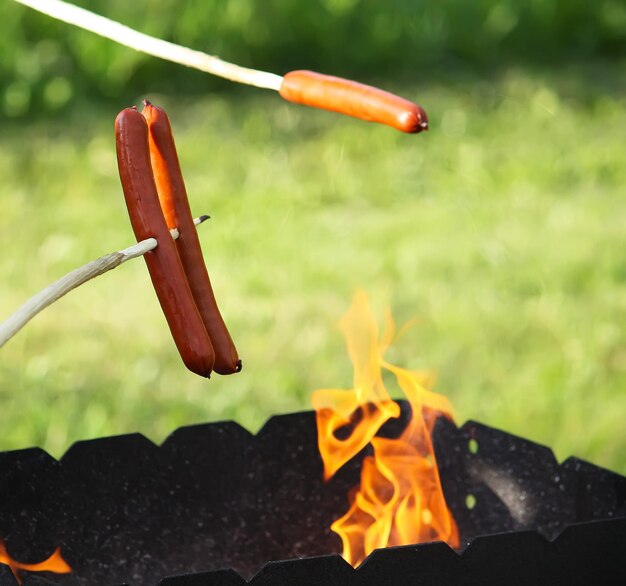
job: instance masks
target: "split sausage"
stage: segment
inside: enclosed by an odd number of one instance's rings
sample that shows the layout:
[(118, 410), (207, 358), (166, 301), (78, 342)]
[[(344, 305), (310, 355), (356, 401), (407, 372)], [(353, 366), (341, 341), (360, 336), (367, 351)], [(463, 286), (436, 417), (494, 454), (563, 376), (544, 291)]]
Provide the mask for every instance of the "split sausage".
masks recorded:
[(215, 361), (213, 369), (218, 373), (224, 375), (241, 371), (241, 364), (234, 344), (218, 308), (204, 260), (196, 228), (193, 221), (169, 119), (165, 110), (146, 102), (142, 113), (148, 124), (151, 162), (162, 211), (169, 228), (177, 228), (180, 235), (175, 243), (195, 301), (215, 351)]
[(161, 209), (150, 161), (148, 126), (143, 116), (135, 108), (126, 108), (117, 116), (115, 124), (117, 157), (121, 181), (133, 230), (138, 241), (152, 237), (157, 240), (158, 246), (144, 256), (154, 287), (176, 345), (185, 364), (192, 372), (208, 378), (213, 368), (215, 357), (212, 344), (193, 297), (185, 272)]

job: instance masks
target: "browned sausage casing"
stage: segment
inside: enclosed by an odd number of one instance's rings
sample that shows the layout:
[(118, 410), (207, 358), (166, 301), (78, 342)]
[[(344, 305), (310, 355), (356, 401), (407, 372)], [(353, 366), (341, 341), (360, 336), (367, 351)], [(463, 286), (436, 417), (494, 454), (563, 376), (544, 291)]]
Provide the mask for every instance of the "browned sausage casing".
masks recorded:
[(121, 181), (133, 230), (138, 241), (153, 237), (158, 241), (158, 247), (144, 255), (151, 279), (176, 345), (185, 364), (191, 371), (204, 377), (209, 377), (213, 367), (215, 356), (210, 339), (195, 302), (173, 239), (166, 224), (160, 205), (150, 160), (147, 120), (135, 109), (129, 108), (121, 111), (115, 122), (117, 157)]
[(241, 364), (234, 344), (218, 308), (204, 260), (196, 228), (193, 221), (169, 119), (166, 113), (163, 109), (146, 102), (142, 113), (148, 123), (151, 161), (160, 203), (169, 228), (177, 227), (180, 235), (175, 243), (194, 298), (214, 348), (215, 354), (214, 371), (223, 375), (235, 373), (241, 369)]
[(299, 70), (287, 73), (284, 77), (279, 93), (285, 99), (292, 102), (337, 112), (365, 120), (382, 123), (408, 133), (417, 133), (428, 128), (428, 119), (425, 111), (417, 104), (389, 92), (350, 80), (309, 71)]

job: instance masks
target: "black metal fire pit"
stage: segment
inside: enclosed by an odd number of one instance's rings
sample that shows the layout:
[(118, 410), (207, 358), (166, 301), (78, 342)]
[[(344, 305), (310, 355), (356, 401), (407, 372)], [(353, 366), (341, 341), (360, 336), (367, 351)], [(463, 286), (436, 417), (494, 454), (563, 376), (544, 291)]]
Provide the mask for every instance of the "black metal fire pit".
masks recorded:
[[(60, 546), (64, 558), (74, 570), (68, 575), (22, 572), (26, 585), (82, 585), (241, 586), (275, 586), (488, 585), (626, 584), (626, 478), (572, 457), (559, 466), (548, 448), (471, 421), (459, 428), (443, 418), (436, 424), (434, 442), (446, 499), (459, 527), (462, 547), (458, 553), (441, 542), (377, 550), (355, 571), (340, 556), (340, 539), (329, 530), (330, 523), (346, 511), (348, 490), (359, 482), (360, 463), (367, 450), (351, 461), (326, 484), (322, 479), (322, 463), (317, 449), (315, 417), (313, 412), (273, 417), (255, 437), (233, 422), (181, 427), (159, 447), (138, 434), (75, 443), (58, 462), (38, 448), (0, 453), (0, 533), (11, 556), (21, 562), (40, 562)], [(403, 416), (385, 425), (384, 435), (397, 436), (408, 418), (408, 407), (403, 403)], [(0, 564), (0, 586), (16, 585), (9, 567)]]

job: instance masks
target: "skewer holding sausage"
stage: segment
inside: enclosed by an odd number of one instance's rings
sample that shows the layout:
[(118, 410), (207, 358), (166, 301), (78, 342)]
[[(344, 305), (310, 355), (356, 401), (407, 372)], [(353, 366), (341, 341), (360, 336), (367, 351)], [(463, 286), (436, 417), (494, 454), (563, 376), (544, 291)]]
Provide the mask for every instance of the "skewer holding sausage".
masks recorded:
[(213, 346), (215, 354), (214, 371), (223, 375), (232, 374), (241, 370), (242, 363), (218, 307), (204, 260), (201, 247), (190, 208), (169, 119), (164, 110), (145, 100), (142, 114), (148, 124), (151, 163), (161, 208), (169, 229), (177, 228), (180, 235), (176, 242), (176, 247), (194, 299)]
[(206, 72), (239, 83), (277, 91), (286, 100), (314, 107), (330, 110), (370, 121), (386, 124), (404, 132), (415, 133), (428, 129), (428, 122), (424, 110), (416, 104), (385, 91), (349, 80), (308, 71), (292, 71), (283, 76), (236, 65), (211, 55), (150, 36), (77, 6), (60, 0), (16, 0), (52, 17), (85, 29), (138, 51)]
[(215, 361), (215, 354), (210, 338), (197, 307), (175, 244), (171, 236), (160, 205), (150, 159), (148, 126), (143, 116), (134, 108), (128, 108), (121, 111), (115, 120), (116, 148), (120, 177), (133, 230), (138, 241), (153, 237), (158, 241), (158, 247), (144, 255), (153, 285), (178, 350), (187, 368), (200, 376), (210, 377)]

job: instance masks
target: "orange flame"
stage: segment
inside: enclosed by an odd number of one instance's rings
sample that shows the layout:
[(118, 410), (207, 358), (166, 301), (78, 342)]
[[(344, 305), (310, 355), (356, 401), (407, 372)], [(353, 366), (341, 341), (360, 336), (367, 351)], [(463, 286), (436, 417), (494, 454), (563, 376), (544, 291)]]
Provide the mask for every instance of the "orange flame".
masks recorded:
[[(452, 409), (448, 399), (424, 388), (430, 378), (427, 373), (411, 371), (392, 365), (383, 359), (384, 353), (396, 336), (394, 319), (388, 313), (386, 328), (379, 341), (377, 325), (365, 293), (358, 290), (350, 309), (339, 323), (354, 367), (354, 384), (352, 389), (321, 389), (313, 393), (312, 400), (317, 416), (318, 444), (324, 465), (324, 476), (327, 480), (370, 442), (374, 453), (363, 460), (360, 487), (355, 487), (350, 496), (350, 510), (330, 527), (343, 541), (343, 557), (355, 567), (375, 548), (441, 540), (456, 548), (459, 544), (458, 530), (445, 502), (430, 435), (437, 415), (443, 414), (451, 418)], [(374, 436), (387, 420), (400, 416), (400, 407), (391, 399), (383, 381), (383, 369), (393, 374), (412, 408), (411, 420), (400, 436), (394, 440)]]
[(61, 555), (60, 548), (56, 549), (51, 556), (42, 562), (33, 564), (22, 563), (15, 560), (8, 554), (4, 541), (0, 537), (0, 562), (9, 566), (19, 584), (23, 582), (18, 571), (23, 570), (33, 572), (41, 572), (46, 571), (61, 574), (71, 573), (71, 568), (65, 561)]

